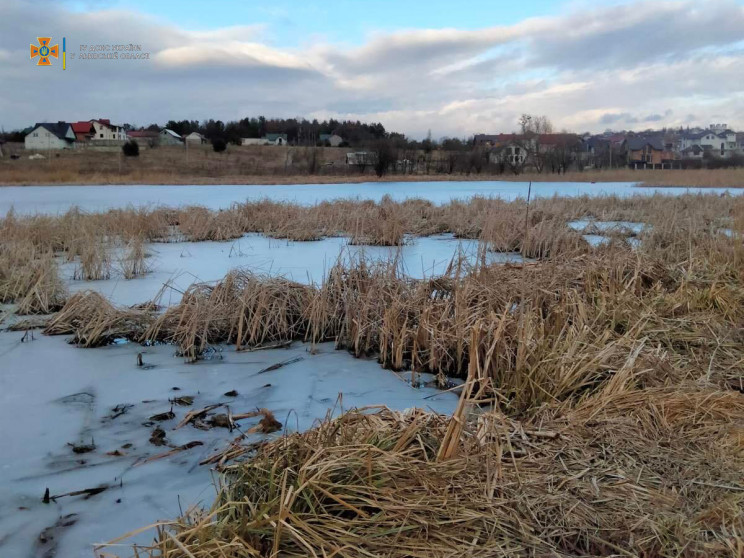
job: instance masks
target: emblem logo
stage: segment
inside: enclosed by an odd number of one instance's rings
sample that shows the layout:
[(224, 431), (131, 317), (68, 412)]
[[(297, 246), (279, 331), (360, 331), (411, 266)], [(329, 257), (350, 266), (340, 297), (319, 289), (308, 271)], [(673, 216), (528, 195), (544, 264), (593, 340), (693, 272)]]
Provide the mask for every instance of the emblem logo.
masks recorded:
[(30, 57), (32, 60), (37, 57), (39, 57), (37, 64), (39, 66), (51, 66), (50, 57), (54, 57), (56, 60), (59, 56), (59, 44), (50, 47), (51, 37), (38, 37), (37, 39), (39, 44), (38, 46), (33, 44), (30, 45)]

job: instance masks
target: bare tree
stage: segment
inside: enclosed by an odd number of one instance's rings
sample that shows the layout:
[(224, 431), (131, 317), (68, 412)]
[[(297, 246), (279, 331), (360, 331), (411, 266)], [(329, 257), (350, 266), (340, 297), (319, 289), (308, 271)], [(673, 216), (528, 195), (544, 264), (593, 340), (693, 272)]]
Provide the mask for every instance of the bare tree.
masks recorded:
[(375, 141), (375, 155), (374, 168), (378, 177), (382, 177), (385, 173), (389, 171), (390, 167), (395, 165), (397, 158), (397, 151), (392, 143), (388, 138), (386, 138)]
[(521, 146), (525, 149), (530, 162), (538, 173), (542, 173), (545, 166), (546, 153), (541, 141), (544, 134), (553, 134), (553, 126), (547, 116), (535, 116), (527, 114), (523, 114), (520, 118), (519, 122), (522, 134)]

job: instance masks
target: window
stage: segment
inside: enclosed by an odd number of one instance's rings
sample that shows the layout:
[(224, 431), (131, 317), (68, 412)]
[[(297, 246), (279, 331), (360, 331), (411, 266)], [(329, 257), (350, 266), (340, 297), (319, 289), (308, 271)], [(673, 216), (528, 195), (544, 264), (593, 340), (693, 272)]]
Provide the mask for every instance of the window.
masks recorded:
[(100, 135), (100, 138), (103, 138), (104, 136), (104, 135), (102, 132)]
[(38, 132), (34, 132), (33, 135), (33, 137), (38, 137)]

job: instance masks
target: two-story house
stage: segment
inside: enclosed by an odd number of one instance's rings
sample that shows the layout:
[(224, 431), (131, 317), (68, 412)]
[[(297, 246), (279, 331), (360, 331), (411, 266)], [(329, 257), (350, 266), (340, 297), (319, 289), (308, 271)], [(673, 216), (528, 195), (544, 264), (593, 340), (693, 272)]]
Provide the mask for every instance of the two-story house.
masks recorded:
[(726, 126), (726, 124), (712, 124), (707, 130), (698, 130), (681, 133), (677, 141), (677, 151), (684, 158), (702, 158), (707, 153), (713, 156), (724, 158), (729, 157), (736, 153), (739, 148), (737, 141), (737, 134)]
[(92, 142), (110, 140), (121, 141), (127, 141), (127, 135), (126, 130), (122, 127), (111, 123), (109, 119), (95, 119), (90, 121), (94, 129), (93, 135), (91, 139)]

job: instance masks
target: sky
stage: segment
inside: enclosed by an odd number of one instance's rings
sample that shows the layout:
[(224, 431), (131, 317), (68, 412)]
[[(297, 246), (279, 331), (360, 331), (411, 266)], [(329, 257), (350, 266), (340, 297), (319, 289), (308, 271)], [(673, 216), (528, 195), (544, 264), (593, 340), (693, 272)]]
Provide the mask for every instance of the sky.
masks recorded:
[[(0, 0), (0, 126), (6, 130), (24, 128), (36, 122), (109, 118), (114, 122), (146, 125), (170, 120), (239, 119), (247, 116), (329, 118), (382, 122), (386, 128), (420, 139), (430, 131), (435, 138), (513, 131), (522, 113), (546, 115), (558, 130), (599, 132), (608, 129), (640, 129), (722, 123), (744, 130), (744, 0), (523, 1), (449, 0), (408, 1), (404, 0), (256, 0), (199, 2), (186, 0)], [(137, 44), (148, 59), (81, 59), (82, 46)], [(51, 67), (40, 67), (29, 57), (29, 45), (42, 36), (61, 46), (65, 36), (67, 63), (52, 59)]]

